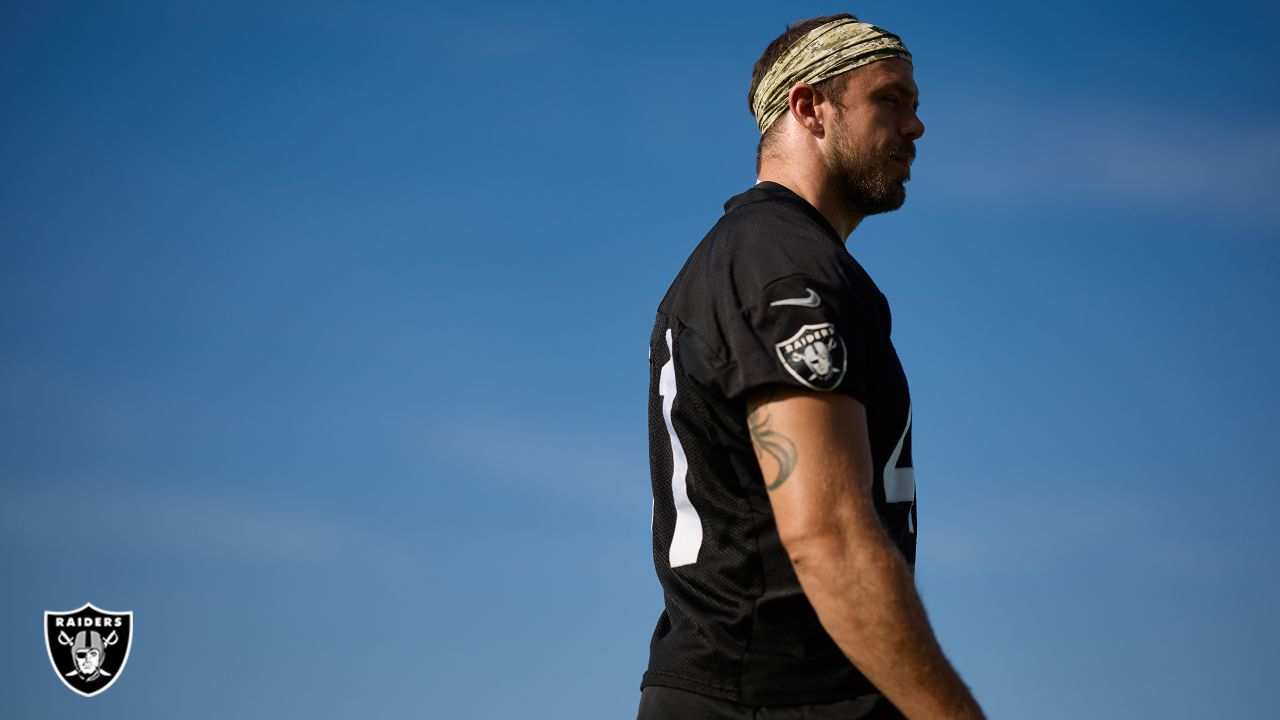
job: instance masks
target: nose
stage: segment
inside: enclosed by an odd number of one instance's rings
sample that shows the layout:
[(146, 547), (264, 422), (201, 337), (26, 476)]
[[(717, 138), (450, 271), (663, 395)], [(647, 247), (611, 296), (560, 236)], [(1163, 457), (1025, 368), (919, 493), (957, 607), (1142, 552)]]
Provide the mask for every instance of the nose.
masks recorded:
[(913, 141), (923, 136), (925, 129), (926, 128), (916, 112), (911, 111), (905, 125), (900, 132), (904, 137)]

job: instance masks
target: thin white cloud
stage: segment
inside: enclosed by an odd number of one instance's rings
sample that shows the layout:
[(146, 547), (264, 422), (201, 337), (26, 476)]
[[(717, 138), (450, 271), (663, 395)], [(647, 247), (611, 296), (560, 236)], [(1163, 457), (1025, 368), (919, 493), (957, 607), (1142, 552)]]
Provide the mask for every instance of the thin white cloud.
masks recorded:
[(1192, 113), (1178, 108), (1146, 108), (1069, 104), (1054, 105), (1003, 98), (969, 99), (945, 105), (920, 145), (922, 162), (920, 179), (961, 201), (1005, 205), (1022, 201), (1077, 200), (1127, 207), (1137, 204), (1154, 209), (1220, 215), (1224, 213), (1269, 221), (1280, 221), (1280, 191), (1270, 175), (1280, 164), (1280, 122)]
[[(1132, 567), (1139, 574), (1156, 574), (1195, 581), (1248, 577), (1252, 571), (1249, 557), (1233, 550), (1232, 540), (1197, 519), (1202, 513), (1185, 494), (1161, 495), (1131, 484), (1121, 474), (1113, 478), (1050, 477), (1042, 471), (1012, 469), (987, 471), (982, 479), (952, 478), (957, 484), (984, 488), (970, 500), (958, 495), (948, 497), (942, 507), (926, 495), (921, 500), (920, 565), (948, 574), (1025, 576), (1090, 566)], [(997, 495), (988, 490), (1001, 487)]]
[(372, 529), (327, 512), (225, 492), (142, 489), (79, 484), (58, 489), (15, 490), (3, 496), (0, 533), (12, 541), (46, 545), (79, 541), (74, 534), (59, 533), (58, 529), (78, 527), (86, 520), (96, 537), (109, 537), (114, 547), (137, 553), (153, 552), (274, 564), (309, 564), (344, 558), (377, 557), (386, 562), (398, 559), (395, 544)]
[(608, 506), (631, 505), (636, 497), (647, 498), (649, 493), (648, 460), (641, 427), (636, 442), (626, 443), (596, 427), (566, 425), (552, 420), (518, 416), (512, 410), (486, 412), (480, 409), (470, 409), (429, 424), (421, 433), (421, 441), (432, 457), (453, 467), (465, 469), (502, 486), (515, 487), (578, 502)]

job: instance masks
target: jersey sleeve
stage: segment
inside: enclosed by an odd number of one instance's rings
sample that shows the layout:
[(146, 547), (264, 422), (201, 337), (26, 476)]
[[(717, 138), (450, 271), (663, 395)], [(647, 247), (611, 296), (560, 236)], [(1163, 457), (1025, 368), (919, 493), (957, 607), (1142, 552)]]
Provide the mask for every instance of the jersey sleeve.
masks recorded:
[[(779, 385), (821, 392), (841, 392), (865, 404), (872, 349), (881, 330), (872, 301), (848, 278), (842, 276), (830, 263), (798, 261), (765, 251), (759, 259), (720, 278), (724, 285), (712, 298), (715, 332), (681, 332), (681, 345), (685, 369), (695, 380), (713, 387), (730, 400), (742, 398), (757, 388)], [(771, 272), (756, 272), (755, 263)]]

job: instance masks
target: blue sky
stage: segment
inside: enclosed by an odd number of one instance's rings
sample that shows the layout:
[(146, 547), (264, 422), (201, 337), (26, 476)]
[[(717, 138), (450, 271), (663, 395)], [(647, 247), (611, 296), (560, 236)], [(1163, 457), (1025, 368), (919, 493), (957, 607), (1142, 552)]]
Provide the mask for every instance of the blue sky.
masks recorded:
[[(1280, 92), (1273, 3), (868, 3), (526, 4), (136, 2), (4, 4), (0, 23), (0, 425), (0, 692), (7, 717), (145, 718), (382, 716), (599, 718), (632, 716), (661, 595), (651, 566), (645, 416), (647, 336), (659, 297), (728, 197), (753, 184), (755, 128), (744, 101), (752, 62), (790, 20), (846, 10), (900, 33), (913, 51), (926, 128), (904, 210), (863, 222), (849, 244), (893, 303), (895, 341), (912, 384), (920, 512), (919, 586), (944, 647), (992, 717), (1267, 717), (1280, 649), (1274, 508), (1280, 499), (1278, 336)], [(104, 695), (84, 701), (51, 674), (40, 637), (42, 613), (86, 603), (136, 613), (136, 641), (125, 676)]]

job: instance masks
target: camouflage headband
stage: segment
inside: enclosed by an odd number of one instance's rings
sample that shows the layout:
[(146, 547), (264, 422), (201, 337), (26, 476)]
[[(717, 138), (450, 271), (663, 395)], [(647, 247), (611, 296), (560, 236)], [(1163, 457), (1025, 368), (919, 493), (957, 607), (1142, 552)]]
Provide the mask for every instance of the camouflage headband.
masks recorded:
[(822, 25), (804, 35), (781, 55), (761, 80), (753, 97), (752, 108), (762, 135), (788, 109), (790, 89), (800, 82), (814, 84), (878, 60), (896, 57), (911, 61), (911, 55), (899, 37), (876, 26), (845, 18)]

